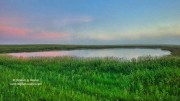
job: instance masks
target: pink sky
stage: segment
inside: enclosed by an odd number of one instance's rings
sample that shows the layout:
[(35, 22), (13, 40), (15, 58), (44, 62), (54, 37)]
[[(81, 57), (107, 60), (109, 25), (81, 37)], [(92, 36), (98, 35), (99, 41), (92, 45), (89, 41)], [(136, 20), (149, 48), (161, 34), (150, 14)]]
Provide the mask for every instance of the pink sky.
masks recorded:
[[(67, 33), (57, 32), (51, 31), (47, 31), (30, 28), (28, 28), (22, 27), (23, 24), (27, 24), (29, 22), (24, 20), (21, 20), (21, 18), (15, 18), (5, 17), (1, 17), (0, 20), (1, 24), (0, 22), (0, 37), (3, 37), (4, 39), (13, 38), (19, 39), (36, 40), (53, 40), (51, 39), (56, 40), (54, 39), (64, 40), (69, 39), (69, 36), (71, 36)], [(22, 26), (19, 26), (20, 25)]]

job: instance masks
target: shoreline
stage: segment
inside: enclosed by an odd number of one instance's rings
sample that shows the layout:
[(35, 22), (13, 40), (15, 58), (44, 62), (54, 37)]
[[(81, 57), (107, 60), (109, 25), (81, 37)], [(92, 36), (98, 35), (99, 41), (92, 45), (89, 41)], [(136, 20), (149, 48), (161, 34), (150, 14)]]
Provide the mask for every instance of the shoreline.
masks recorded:
[(22, 52), (35, 52), (46, 51), (50, 51), (67, 50), (75, 50), (79, 49), (77, 50), (84, 49), (102, 49), (119, 48), (128, 48), (130, 49), (134, 48), (143, 49), (141, 48), (150, 49), (158, 49), (170, 51), (172, 56), (180, 56), (180, 45), (63, 45), (47, 44), (36, 44), (32, 45), (0, 45), (0, 53), (6, 53), (17, 52), (15, 53)]

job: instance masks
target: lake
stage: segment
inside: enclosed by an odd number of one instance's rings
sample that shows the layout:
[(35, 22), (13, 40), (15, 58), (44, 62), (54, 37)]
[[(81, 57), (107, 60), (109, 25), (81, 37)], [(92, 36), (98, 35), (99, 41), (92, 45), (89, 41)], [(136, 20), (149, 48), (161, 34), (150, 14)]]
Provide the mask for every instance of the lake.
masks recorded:
[(130, 49), (124, 48), (112, 48), (110, 49), (89, 49), (73, 50), (67, 50), (53, 51), (37, 52), (29, 52), (13, 53), (8, 53), (8, 55), (10, 55), (18, 57), (49, 57), (66, 56), (86, 57), (113, 57), (129, 59), (136, 58), (142, 56), (153, 56), (151, 57), (160, 56), (169, 55), (172, 53), (169, 51), (158, 49), (142, 49), (134, 48)]

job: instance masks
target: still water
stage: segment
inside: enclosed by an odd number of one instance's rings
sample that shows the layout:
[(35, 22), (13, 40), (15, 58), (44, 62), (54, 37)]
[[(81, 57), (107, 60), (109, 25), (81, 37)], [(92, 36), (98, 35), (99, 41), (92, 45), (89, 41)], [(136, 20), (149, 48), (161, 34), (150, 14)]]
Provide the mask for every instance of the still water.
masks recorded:
[(170, 51), (163, 50), (159, 49), (140, 49), (136, 48), (132, 49), (122, 48), (114, 48), (112, 49), (90, 49), (76, 50), (54, 51), (38, 52), (30, 52), (14, 53), (8, 53), (8, 55), (10, 55), (18, 57), (51, 57), (64, 56), (68, 56), (85, 57), (113, 57), (129, 59), (136, 58), (140, 56), (160, 56), (169, 55), (170, 53)]

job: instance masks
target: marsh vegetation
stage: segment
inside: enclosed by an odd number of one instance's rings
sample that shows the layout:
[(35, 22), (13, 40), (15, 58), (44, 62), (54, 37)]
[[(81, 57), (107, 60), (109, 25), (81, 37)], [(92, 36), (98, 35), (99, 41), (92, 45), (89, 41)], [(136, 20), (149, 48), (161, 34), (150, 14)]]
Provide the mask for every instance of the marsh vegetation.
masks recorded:
[[(58, 57), (48, 58), (46, 57), (42, 58), (38, 57), (34, 58), (26, 58), (20, 57), (18, 58), (10, 56), (4, 55), (0, 55), (0, 82), (1, 80), (0, 87), (0, 100), (4, 101), (19, 100), (28, 100), (33, 101), (37, 100), (42, 101), (56, 101), (60, 100), (75, 101), (82, 101), (109, 100), (113, 101), (124, 100), (166, 100), (170, 101), (174, 100), (180, 100), (179, 96), (180, 94), (180, 57), (176, 56), (152, 57), (140, 57), (136, 59), (128, 60), (124, 60), (116, 58), (90, 58), (68, 57)], [(43, 85), (35, 85), (31, 86), (23, 85), (10, 85), (13, 79), (38, 79)]]

